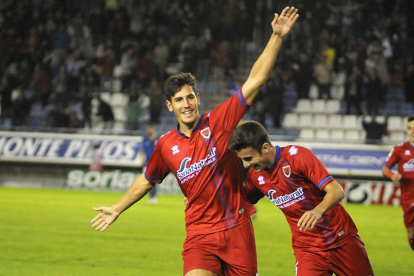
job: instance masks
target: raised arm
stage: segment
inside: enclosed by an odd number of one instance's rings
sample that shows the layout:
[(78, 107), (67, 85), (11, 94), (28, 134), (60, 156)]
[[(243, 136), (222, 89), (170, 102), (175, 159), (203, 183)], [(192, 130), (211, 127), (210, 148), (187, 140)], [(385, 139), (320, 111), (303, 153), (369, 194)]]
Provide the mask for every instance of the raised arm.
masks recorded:
[(315, 226), (319, 219), (321, 219), (323, 214), (331, 209), (341, 201), (344, 197), (344, 191), (341, 185), (335, 180), (334, 180), (329, 183), (323, 189), (326, 193), (323, 200), (312, 210), (305, 212), (299, 220), (297, 225), (301, 230), (306, 231), (307, 229), (312, 230), (314, 226)]
[(282, 43), (283, 38), (287, 35), (298, 18), (297, 9), (293, 7), (286, 7), (280, 15), (275, 14), (273, 21), (271, 23), (273, 32), (269, 41), (263, 52), (253, 66), (248, 78), (241, 88), (245, 99), (248, 104), (252, 103), (261, 88), (267, 81), (274, 64)]
[(120, 214), (126, 210), (131, 206), (142, 198), (153, 188), (155, 184), (147, 181), (143, 173), (138, 177), (135, 180), (131, 186), (123, 196), (120, 200), (113, 205), (109, 207), (103, 206), (96, 208), (92, 208), (96, 211), (100, 211), (100, 213), (92, 219), (91, 223), (93, 228), (97, 230), (104, 231), (117, 219)]

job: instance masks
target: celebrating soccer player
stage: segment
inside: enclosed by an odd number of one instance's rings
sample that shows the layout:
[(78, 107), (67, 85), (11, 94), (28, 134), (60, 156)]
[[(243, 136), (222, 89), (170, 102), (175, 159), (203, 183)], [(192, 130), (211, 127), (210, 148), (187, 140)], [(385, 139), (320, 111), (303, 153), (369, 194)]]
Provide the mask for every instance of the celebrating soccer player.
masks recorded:
[[(408, 117), (407, 122), (407, 133), (409, 141), (396, 145), (391, 151), (382, 169), (382, 173), (394, 182), (400, 182), (401, 195), (400, 199), (404, 214), (404, 221), (406, 229), (407, 229), (408, 241), (412, 249), (414, 250), (414, 115)], [(391, 168), (398, 163), (398, 173), (392, 173)]]
[(140, 199), (167, 176), (170, 172), (174, 174), (184, 195), (189, 199), (185, 209), (186, 231), (187, 235), (182, 253), (184, 262), (184, 276), (205, 276), (224, 275), (255, 276), (257, 272), (256, 250), (252, 225), (249, 219), (254, 212), (253, 206), (248, 202), (242, 185), (241, 168), (236, 154), (226, 148), (231, 134), (268, 78), (281, 46), (283, 38), (288, 34), (298, 17), (297, 10), (293, 7), (286, 7), (280, 15), (276, 14), (271, 24), (273, 32), (270, 39), (263, 52), (255, 63), (248, 78), (238, 93), (227, 100), (207, 114), (199, 115), (200, 96), (196, 88), (196, 79), (189, 73), (181, 73), (170, 77), (166, 80), (164, 88), (167, 98), (166, 104), (169, 111), (174, 113), (178, 122), (177, 127), (160, 138), (148, 163), (145, 173), (138, 177), (122, 198), (112, 206), (95, 208), (99, 213), (92, 221), (92, 227), (104, 231), (117, 219), (120, 214)]
[(273, 146), (265, 129), (262, 125), (256, 122), (251, 121), (238, 126), (233, 133), (229, 142), (229, 149), (234, 150), (242, 161), (244, 166), (248, 169), (245, 181), (245, 187), (248, 198), (253, 204), (265, 196), (282, 210), (290, 226), (292, 235), (292, 245), (296, 259), (296, 276), (304, 276), (330, 275), (365, 276), (374, 275), (364, 244), (357, 234), (357, 229), (353, 221), (342, 205), (338, 204), (344, 198), (344, 191), (340, 185), (328, 172), (321, 162), (306, 148), (292, 145), (285, 147)]

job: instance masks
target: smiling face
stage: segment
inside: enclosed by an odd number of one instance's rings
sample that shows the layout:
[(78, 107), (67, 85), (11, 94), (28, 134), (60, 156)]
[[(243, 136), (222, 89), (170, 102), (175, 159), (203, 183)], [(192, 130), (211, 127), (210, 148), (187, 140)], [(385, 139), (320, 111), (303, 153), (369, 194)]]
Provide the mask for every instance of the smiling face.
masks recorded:
[(269, 154), (269, 150), (270, 150), (269, 144), (265, 143), (262, 148), (261, 153), (251, 147), (249, 147), (236, 151), (236, 152), (238, 156), (242, 161), (243, 162), (243, 166), (246, 168), (252, 167), (254, 170), (258, 172), (269, 168), (272, 164), (274, 160), (274, 156), (273, 154)]
[(171, 101), (166, 100), (166, 104), (169, 111), (174, 113), (180, 126), (180, 131), (186, 133), (187, 130), (192, 130), (196, 125), (199, 119), (199, 112), (198, 107), (200, 104), (200, 98), (198, 92), (197, 94), (193, 91), (192, 87), (186, 84), (177, 92), (171, 97)]
[(410, 144), (414, 144), (414, 120), (413, 120), (407, 123), (407, 133), (409, 140), (412, 143)]

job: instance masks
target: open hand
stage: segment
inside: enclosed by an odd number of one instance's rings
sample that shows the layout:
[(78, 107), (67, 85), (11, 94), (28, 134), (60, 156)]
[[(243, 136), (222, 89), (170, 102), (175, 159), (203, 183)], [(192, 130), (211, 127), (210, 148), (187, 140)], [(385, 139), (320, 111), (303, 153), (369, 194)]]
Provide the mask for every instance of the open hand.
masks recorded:
[(119, 214), (115, 212), (109, 207), (101, 206), (103, 207), (94, 208), (96, 207), (92, 208), (96, 211), (101, 211), (101, 213), (94, 217), (91, 221), (92, 227), (96, 229), (98, 231), (99, 229), (102, 233), (104, 231), (118, 218)]
[(297, 14), (298, 10), (294, 7), (285, 7), (281, 13), (280, 16), (276, 13), (274, 18), (271, 24), (272, 25), (273, 33), (276, 35), (278, 35), (283, 38), (284, 36), (288, 34), (292, 27), (295, 23), (299, 16), (299, 14)]

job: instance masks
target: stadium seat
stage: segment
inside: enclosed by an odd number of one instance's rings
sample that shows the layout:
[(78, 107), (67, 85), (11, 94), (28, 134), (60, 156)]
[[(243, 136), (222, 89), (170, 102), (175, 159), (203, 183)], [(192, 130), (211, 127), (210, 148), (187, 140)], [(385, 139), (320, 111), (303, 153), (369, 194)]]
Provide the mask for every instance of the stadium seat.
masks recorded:
[(360, 141), (361, 139), (360, 135), (360, 131), (353, 129), (349, 129), (345, 131), (345, 139), (348, 141)]
[(319, 91), (318, 86), (316, 84), (312, 83), (310, 87), (308, 95), (310, 99), (317, 99), (319, 95), (318, 96)]
[(313, 126), (315, 127), (326, 128), (328, 123), (328, 116), (325, 114), (315, 114), (314, 117), (313, 122)]
[(295, 112), (300, 113), (307, 113), (311, 112), (311, 100), (307, 99), (299, 99), (297, 102), (295, 110)]
[(387, 128), (390, 132), (395, 130), (400, 131), (405, 130), (405, 124), (403, 124), (403, 117), (397, 116), (389, 116), (387, 122)]
[(400, 114), (402, 116), (409, 116), (414, 114), (414, 110), (413, 103), (409, 102), (403, 102), (401, 103)]
[(314, 113), (325, 113), (326, 108), (325, 103), (326, 105), (326, 101), (323, 99), (314, 99), (311, 103), (311, 112)]
[(329, 140), (330, 136), (330, 133), (328, 129), (317, 129), (315, 132), (315, 138), (318, 140), (325, 140), (325, 141)]
[(341, 129), (332, 129), (330, 132), (330, 138), (335, 141), (338, 141), (339, 142), (344, 140), (344, 131)]
[(304, 114), (300, 114), (298, 120), (298, 127), (302, 128), (305, 127), (311, 127), (313, 124), (313, 116), (312, 114), (302, 113)]
[(110, 104), (111, 104), (111, 93), (109, 92), (101, 92), (100, 95), (101, 99), (106, 102)]
[(298, 127), (298, 114), (294, 113), (286, 113), (283, 120), (282, 126), (285, 128), (294, 128)]
[(128, 100), (127, 96), (119, 92), (115, 92), (117, 93), (113, 93), (111, 97), (111, 105), (114, 106), (120, 106), (125, 107), (127, 104)]
[(339, 128), (343, 127), (342, 126), (342, 115), (336, 114), (330, 114), (328, 118), (328, 127), (332, 129)]
[(333, 114), (335, 113), (339, 113), (341, 110), (341, 104), (340, 100), (336, 100), (330, 99), (332, 100), (327, 100), (326, 105), (326, 107), (325, 112)]
[(408, 139), (405, 132), (399, 131), (392, 131), (389, 136), (389, 140), (395, 143), (400, 143)]
[(362, 125), (360, 120), (359, 119), (357, 115), (344, 115), (343, 118), (343, 128), (348, 129), (362, 129)]
[(114, 116), (116, 121), (123, 122), (127, 121), (126, 120), (125, 108), (123, 107), (114, 107), (113, 110)]
[(305, 140), (309, 140), (314, 139), (314, 130), (312, 129), (306, 128), (302, 128), (304, 129), (301, 129), (299, 134), (299, 138)]

